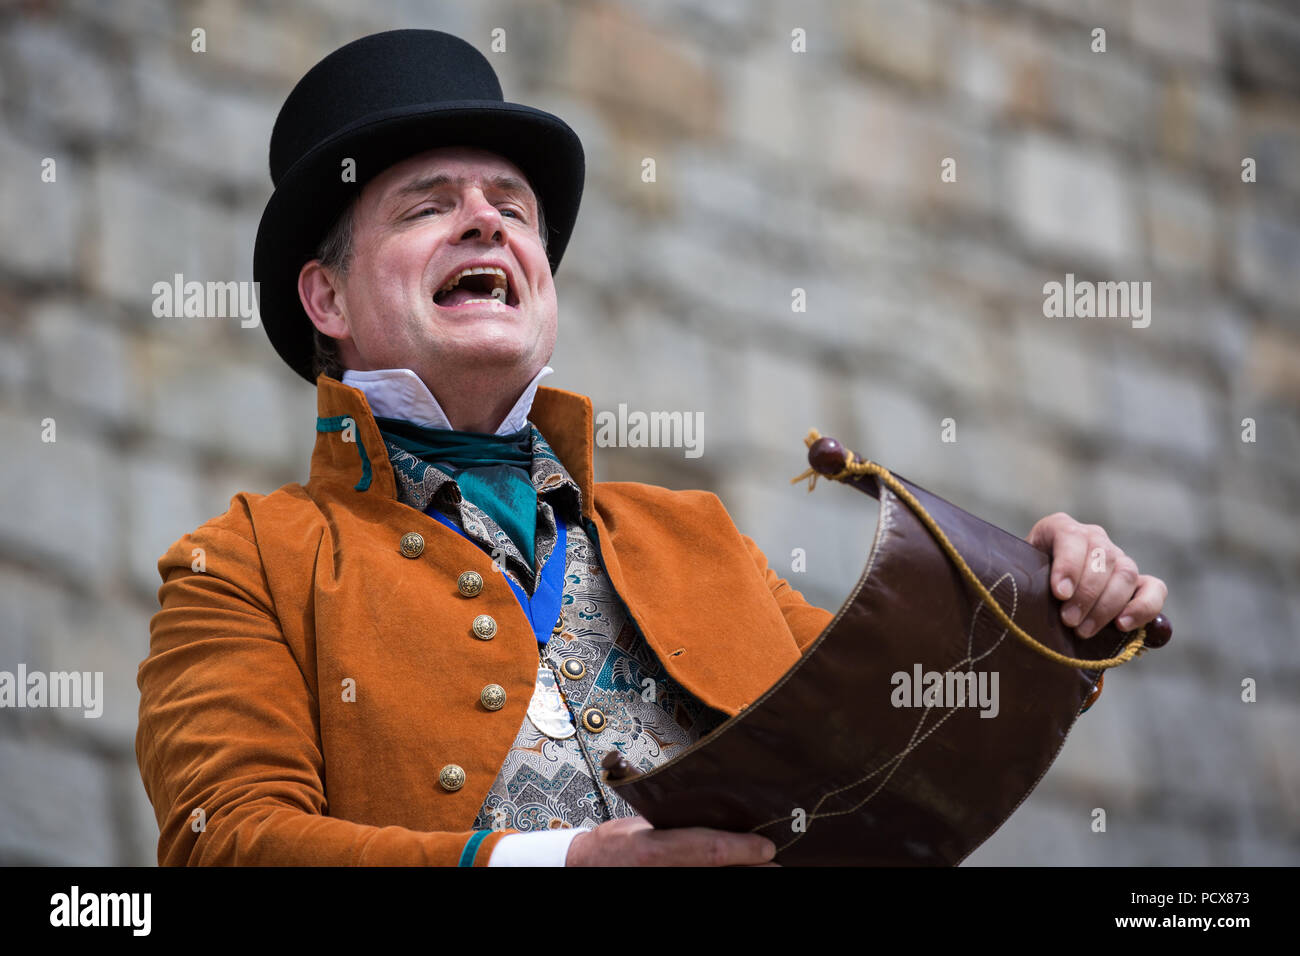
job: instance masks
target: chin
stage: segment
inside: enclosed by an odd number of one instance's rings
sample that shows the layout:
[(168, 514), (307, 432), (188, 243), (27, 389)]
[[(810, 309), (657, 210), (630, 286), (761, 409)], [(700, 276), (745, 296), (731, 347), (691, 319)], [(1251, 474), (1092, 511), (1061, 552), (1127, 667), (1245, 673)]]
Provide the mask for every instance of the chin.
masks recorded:
[(505, 369), (532, 365), (536, 359), (536, 351), (532, 344), (521, 343), (516, 339), (500, 338), (475, 342), (465, 341), (439, 350), (441, 355), (450, 358), (460, 367), (471, 367), (478, 366)]

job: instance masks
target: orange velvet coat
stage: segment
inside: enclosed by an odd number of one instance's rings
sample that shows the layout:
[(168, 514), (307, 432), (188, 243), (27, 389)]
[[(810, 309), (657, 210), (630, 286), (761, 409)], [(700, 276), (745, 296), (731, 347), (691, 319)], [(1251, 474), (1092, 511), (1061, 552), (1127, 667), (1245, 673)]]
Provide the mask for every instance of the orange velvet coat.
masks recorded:
[[(226, 513), (178, 540), (159, 561), (161, 610), (152, 618), (150, 653), (137, 672), (141, 698), (135, 753), (160, 827), (160, 864), (484, 865), (504, 830), (472, 843), (470, 827), (520, 728), (535, 684), (536, 639), (514, 595), (482, 549), (401, 501), (377, 425), (362, 392), (323, 375), (318, 382), (319, 416), (351, 416), (358, 440), (349, 443), (340, 432), (318, 434), (307, 485), (290, 484), (268, 495), (239, 493)], [(706, 704), (733, 715), (755, 699), (793, 664), (832, 618), (777, 576), (753, 542), (739, 533), (716, 495), (626, 482), (593, 483), (593, 407), (585, 396), (541, 387), (530, 415), (577, 483), (612, 583), (669, 675)], [(480, 690), (491, 682), (506, 688), (506, 705), (493, 713), (480, 706)], [(453, 793), (438, 785), (439, 770), (449, 763), (463, 767), (467, 782)], [(486, 584), (473, 599), (460, 596), (456, 578), (473, 568)], [(473, 638), (470, 621), (484, 613), (499, 624), (494, 640)], [(411, 530), (424, 536), (423, 554), (405, 558), (398, 542)], [(373, 471), (369, 488), (360, 492), (361, 445)]]

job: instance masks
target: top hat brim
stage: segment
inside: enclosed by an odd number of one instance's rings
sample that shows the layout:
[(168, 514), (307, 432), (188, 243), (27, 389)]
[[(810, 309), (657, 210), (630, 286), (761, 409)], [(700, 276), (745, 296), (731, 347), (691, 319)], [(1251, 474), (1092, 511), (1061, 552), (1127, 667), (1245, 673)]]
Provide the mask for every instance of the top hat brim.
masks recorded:
[[(365, 184), (391, 165), (434, 148), (455, 146), (476, 147), (499, 154), (514, 163), (528, 179), (545, 212), (548, 234), (547, 255), (553, 274), (557, 269), (575, 224), (585, 176), (585, 160), (580, 140), (570, 127), (554, 115), (521, 104), (476, 100), (408, 106), (373, 114), (322, 142), (295, 162), (281, 178), (262, 215), (254, 250), (254, 280), (258, 285), (259, 313), (269, 338), (281, 358), (306, 380), (313, 383), (313, 325), (302, 307), (297, 291), (300, 268), (314, 257), (322, 239), (351, 199), (359, 195)], [(344, 161), (355, 161), (356, 182), (343, 181)]]

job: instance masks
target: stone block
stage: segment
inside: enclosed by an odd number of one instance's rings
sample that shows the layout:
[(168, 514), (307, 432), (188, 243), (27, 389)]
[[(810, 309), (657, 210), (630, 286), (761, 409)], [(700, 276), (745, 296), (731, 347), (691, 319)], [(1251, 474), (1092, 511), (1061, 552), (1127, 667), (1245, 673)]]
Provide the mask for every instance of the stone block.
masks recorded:
[(80, 29), (75, 21), (53, 21), (35, 17), (28, 19), (19, 18), (8, 26), (3, 42), (6, 71), (14, 85), (25, 124), (34, 132), (50, 138), (50, 149), (55, 149), (54, 143), (106, 139), (125, 140), (134, 134), (134, 111), (123, 72), (109, 51), (110, 45), (99, 31)]
[[(21, 552), (24, 562), (49, 568), (52, 573), (89, 587), (114, 581), (121, 543), (117, 506), (121, 499), (121, 463), (114, 451), (100, 440), (92, 421), (74, 415), (58, 415), (37, 406), (24, 411), (9, 410), (0, 414), (0, 439), (8, 452), (0, 458), (0, 490), (4, 501), (22, 503), (22, 507), (0, 509), (0, 534)], [(43, 420), (53, 417), (56, 441), (42, 442)]]
[(136, 684), (138, 665), (149, 653), (149, 620), (157, 605), (148, 608), (118, 599), (96, 596), (68, 595), (53, 618), (45, 621), (34, 666), (47, 672), (74, 671), (102, 674), (102, 713), (97, 717), (87, 717), (84, 708), (52, 708), (49, 712), (62, 739), (92, 744), (97, 751), (132, 755), (139, 710), (139, 692)]
[(103, 161), (97, 166), (95, 184), (96, 215), (100, 224), (100, 237), (90, 279), (94, 292), (122, 301), (146, 328), (153, 329), (164, 323), (195, 325), (230, 323), (239, 326), (240, 318), (158, 318), (153, 315), (154, 283), (173, 283), (175, 274), (181, 273), (185, 281), (218, 282), (251, 279), (236, 263), (231, 251), (232, 220), (229, 211), (203, 199), (191, 188), (167, 188), (146, 170), (120, 162)]
[(264, 369), (226, 361), (213, 361), (213, 356), (159, 345), (153, 351), (144, 416), (150, 428), (165, 441), (178, 442), (183, 448), (197, 448), (248, 461), (301, 469), (314, 441), (315, 393), (307, 387), (298, 388), (292, 375), (283, 368)]
[(118, 856), (122, 866), (156, 866), (158, 862), (159, 825), (143, 785), (138, 764), (134, 754), (114, 761), (114, 783), (119, 825)]
[(1115, 460), (1106, 460), (1097, 465), (1083, 486), (1080, 498), (1090, 499), (1075, 517), (1088, 523), (1101, 524), (1116, 542), (1136, 541), (1150, 535), (1155, 541), (1200, 548), (1209, 539), (1213, 525), (1211, 516), (1204, 502), (1185, 483), (1185, 476), (1137, 469)]
[(1030, 408), (1053, 423), (1092, 433), (1103, 431), (1108, 426), (1108, 410), (1105, 392), (1107, 372), (1096, 340), (1076, 324), (1082, 320), (1055, 319), (1038, 314), (1015, 324), (1013, 344), (1014, 368), (1020, 394), (1024, 396)]
[(849, 187), (896, 203), (919, 200), (939, 177), (941, 156), (933, 146), (925, 118), (919, 115), (913, 103), (890, 86), (864, 80), (860, 83), (833, 86), (827, 92), (823, 108), (826, 126), (824, 148), (821, 161), (828, 173), (840, 179)]
[(1243, 0), (1226, 6), (1225, 15), (1231, 24), (1227, 28), (1233, 63), (1246, 79), (1264, 88), (1280, 88), (1293, 92), (1300, 91), (1300, 24), (1292, 10), (1256, 0)]
[[(1250, 783), (1255, 800), (1262, 805), (1273, 808), (1277, 819), (1294, 821), (1300, 817), (1300, 757), (1294, 744), (1300, 729), (1300, 709), (1280, 684), (1265, 678), (1259, 690), (1260, 698), (1255, 704), (1240, 704), (1240, 724), (1245, 733), (1247, 754), (1253, 768)], [(1292, 864), (1300, 860), (1300, 848), (1293, 832), (1291, 842)]]
[(1237, 207), (1227, 240), (1230, 244), (1236, 282), (1248, 291), (1289, 312), (1293, 311), (1300, 292), (1300, 271), (1293, 267), (1300, 258), (1300, 228), (1295, 221), (1282, 216), (1277, 209), (1262, 196), (1257, 194), (1253, 202), (1243, 202)]
[(108, 866), (117, 864), (113, 799), (109, 767), (102, 758), (66, 747), (48, 738), (0, 734), (0, 763), (5, 769), (5, 786), (0, 792), (0, 862), (9, 865), (69, 866)]
[(1203, 679), (1156, 665), (1158, 658), (1150, 655), (1135, 666), (1141, 667), (1140, 708), (1144, 712), (1140, 724), (1151, 737), (1150, 760), (1147, 766), (1153, 791), (1160, 797), (1160, 804), (1182, 808), (1171, 815), (1174, 821), (1211, 815), (1241, 823), (1252, 819), (1259, 801), (1255, 793), (1259, 767), (1249, 750), (1239, 745), (1246, 733), (1250, 705), (1241, 702), (1239, 688), (1220, 678)]
[(1177, 59), (1188, 59), (1209, 65), (1216, 64), (1221, 54), (1216, 0), (1157, 0), (1132, 4), (1131, 25), (1133, 37), (1138, 41), (1165, 56)]
[(922, 88), (939, 86), (943, 82), (947, 65), (944, 37), (950, 35), (952, 16), (946, 7), (926, 0), (902, 4), (886, 0), (868, 0), (864, 2), (839, 3), (835, 5), (837, 28), (841, 34), (849, 63), (860, 69), (892, 75), (912, 86)]
[(51, 393), (60, 406), (66, 406), (90, 421), (122, 425), (128, 422), (132, 391), (136, 388), (130, 377), (129, 347), (125, 331), (100, 309), (93, 308), (86, 302), (68, 299), (50, 299), (37, 303), (28, 315), (33, 344), (34, 379)]
[(1220, 477), (1218, 493), (1216, 497), (1218, 527), (1221, 537), (1236, 550), (1258, 554), (1286, 565), (1300, 561), (1300, 517), (1296, 514), (1294, 485), (1269, 474), (1256, 474), (1241, 471)]
[[(45, 631), (45, 622), (53, 619), (66, 596), (65, 590), (57, 584), (29, 571), (7, 569), (0, 577), (0, 616), (6, 623), (0, 631), (0, 668), (12, 672), (19, 661), (34, 667), (40, 643)], [(4, 549), (4, 558), (15, 563), (23, 558), (21, 550)]]
[(1159, 268), (1190, 277), (1193, 281), (1212, 282), (1216, 270), (1216, 252), (1218, 231), (1216, 206), (1204, 189), (1167, 169), (1147, 171), (1143, 192), (1146, 233), (1153, 261)]
[(126, 464), (130, 493), (124, 502), (130, 575), (134, 586), (143, 594), (152, 597), (161, 583), (157, 568), (158, 559), (181, 536), (193, 530), (217, 513), (203, 507), (200, 491), (200, 475), (188, 455), (158, 448), (151, 452), (135, 455)]
[[(742, 474), (725, 471), (719, 494), (741, 532), (753, 538), (779, 576), (787, 579), (811, 604), (836, 612), (846, 599), (866, 566), (876, 528), (879, 508), (874, 500), (853, 489), (824, 481), (810, 494), (803, 484), (791, 485), (772, 457), (771, 465)], [(799, 549), (799, 566), (804, 570), (796, 570), (795, 549)], [(796, 463), (796, 469), (804, 467), (801, 461)]]
[[(1194, 569), (1178, 599), (1187, 610), (1175, 624), (1176, 638), (1219, 660), (1222, 679), (1215, 687), (1214, 696), (1235, 707), (1240, 701), (1242, 678), (1252, 678), (1259, 684), (1269, 684), (1271, 675), (1294, 671), (1293, 630), (1285, 594), (1274, 577), (1250, 565), (1208, 555)], [(1273, 695), (1282, 691), (1274, 682)]]
[(926, 484), (925, 474), (942, 469), (944, 445), (941, 441), (941, 421), (950, 411), (919, 396), (911, 389), (894, 381), (863, 375), (851, 380), (846, 393), (858, 418), (857, 431), (860, 435), (855, 452)]
[(682, 42), (673, 33), (649, 26), (634, 8), (605, 4), (574, 18), (562, 60), (566, 84), (627, 120), (634, 117), (640, 133), (674, 134), (700, 137), (717, 135), (722, 128), (722, 92), (714, 71), (710, 69), (704, 52), (696, 45)]
[(267, 156), (271, 131), (281, 100), (269, 94), (214, 84), (204, 71), (196, 69), (195, 54), (170, 52), (171, 56), (158, 52), (138, 58), (134, 66), (134, 82), (140, 93), (144, 127), (141, 139), (167, 167), (193, 171), (199, 182), (231, 183), (237, 186), (270, 187)]
[(1117, 44), (1122, 43), (1108, 30), (1107, 52), (1092, 52), (1090, 30), (1083, 28), (1057, 33), (1052, 61), (1055, 78), (1050, 87), (1051, 115), (1063, 121), (1091, 140), (1106, 140), (1123, 144), (1143, 141), (1148, 135), (1159, 106), (1158, 91), (1149, 67)]
[(1040, 788), (1029, 796), (988, 840), (975, 850), (963, 865), (972, 867), (995, 866), (1087, 866), (1096, 856), (1095, 842), (1106, 838), (1104, 834), (1095, 834), (1090, 831), (1091, 818), (1087, 808), (1063, 805)]
[(816, 65), (825, 61), (825, 55), (812, 52), (818, 46), (818, 38), (809, 38), (810, 53), (799, 53), (791, 50), (789, 41), (776, 37), (772, 42), (737, 60), (720, 74), (719, 81), (724, 91), (722, 116), (728, 136), (750, 157), (792, 165), (805, 163), (816, 157), (830, 132), (822, 109), (808, 109), (808, 103), (824, 104), (832, 92)]
[(949, 460), (944, 466), (956, 503), (1019, 536), (1027, 532), (1035, 519), (1057, 511), (1070, 511), (1078, 496), (1077, 470), (1070, 459), (1068, 442), (1049, 439), (1040, 429), (1028, 427), (1024, 419), (992, 415), (973, 415), (957, 409), (953, 416), (957, 424), (957, 443), (944, 447)]
[[(83, 212), (88, 191), (81, 165), (55, 142), (20, 139), (9, 127), (0, 127), (0, 166), (5, 172), (0, 179), (0, 205), (12, 227), (0, 232), (0, 265), (32, 280), (68, 280), (75, 274), (81, 262), (81, 232), (85, 223)], [(42, 181), (45, 159), (54, 159), (54, 182)]]
[[(1300, 150), (1300, 121), (1290, 97), (1266, 94), (1243, 99), (1237, 103), (1240, 119), (1241, 141), (1227, 145), (1239, 145), (1241, 155), (1230, 159), (1235, 170), (1230, 195), (1250, 196), (1258, 187), (1268, 191), (1281, 188), (1293, 196), (1300, 195), (1300, 171), (1292, 159)], [(1240, 183), (1241, 160), (1248, 156), (1256, 161), (1256, 183)]]
[(1140, 664), (1107, 671), (1102, 695), (1091, 709), (1077, 720), (1062, 750), (1049, 772), (1050, 781), (1060, 789), (1079, 794), (1086, 793), (1104, 801), (1108, 812), (1129, 812), (1140, 807), (1149, 782), (1148, 768), (1152, 757), (1152, 742), (1149, 736), (1134, 733), (1132, 729), (1140, 723), (1141, 676), (1132, 673)]
[(1050, 119), (1060, 79), (1053, 67), (1053, 48), (1050, 38), (1031, 28), (1025, 20), (987, 8), (966, 7), (961, 25), (960, 40), (953, 47), (953, 84), (967, 102), (974, 105), (983, 120), (1015, 119), (1041, 121)]
[(1124, 170), (1116, 158), (1092, 146), (1031, 133), (1018, 138), (1010, 148), (1010, 220), (1027, 243), (1068, 260), (1131, 264), (1139, 251), (1138, 226), (1132, 192)]
[[(1124, 438), (1140, 449), (1160, 448), (1199, 464), (1207, 464), (1226, 437), (1223, 430), (1224, 417), (1221, 398), (1212, 386), (1199, 379), (1154, 365), (1136, 354), (1113, 358), (1104, 364), (1105, 378), (1097, 383), (1101, 389), (1090, 392), (1089, 398), (1102, 404), (1105, 410), (1106, 431), (1109, 439)], [(1152, 328), (1163, 317), (1156, 312), (1158, 301), (1153, 305)], [(1128, 329), (1135, 336), (1149, 331)]]
[(1172, 68), (1163, 73), (1157, 99), (1157, 108), (1152, 133), (1162, 154), (1190, 167), (1210, 169), (1215, 176), (1231, 177), (1239, 182), (1243, 152), (1238, 130), (1241, 107), (1225, 76), (1186, 68)]

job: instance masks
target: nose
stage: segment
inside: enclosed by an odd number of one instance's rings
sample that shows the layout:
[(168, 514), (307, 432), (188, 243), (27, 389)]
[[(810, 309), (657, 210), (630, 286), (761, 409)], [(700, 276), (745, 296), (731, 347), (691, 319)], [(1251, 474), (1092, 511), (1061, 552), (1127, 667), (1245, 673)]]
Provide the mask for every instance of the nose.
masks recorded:
[(503, 243), (505, 239), (504, 221), (499, 209), (487, 200), (482, 190), (478, 188), (471, 188), (466, 191), (463, 212), (463, 221), (458, 241), (464, 241), (484, 238), (493, 243)]

